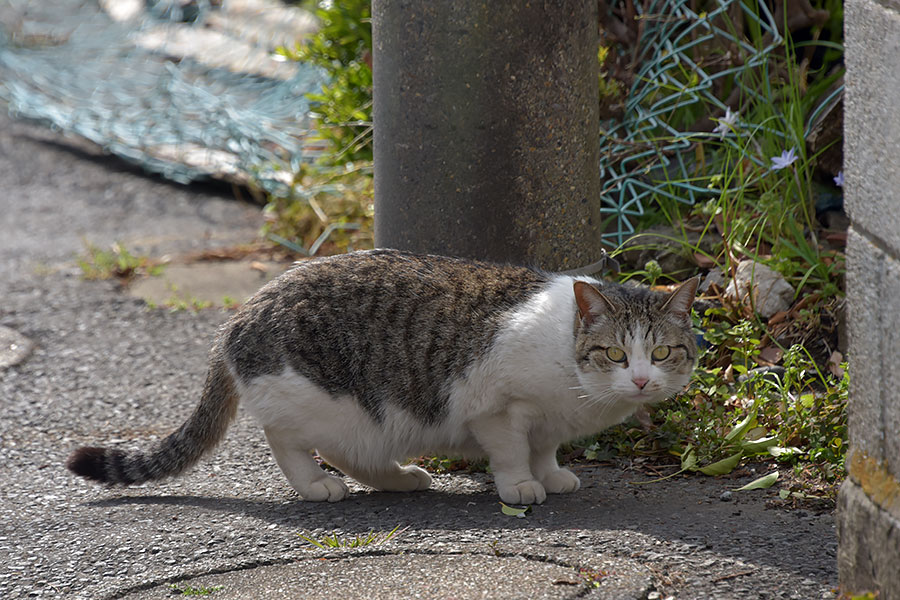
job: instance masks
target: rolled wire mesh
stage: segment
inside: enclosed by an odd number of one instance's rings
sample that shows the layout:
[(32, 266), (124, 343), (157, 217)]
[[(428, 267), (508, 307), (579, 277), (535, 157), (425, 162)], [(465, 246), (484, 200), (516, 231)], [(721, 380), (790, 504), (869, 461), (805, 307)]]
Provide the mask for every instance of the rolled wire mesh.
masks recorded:
[[(285, 193), (300, 162), (314, 157), (322, 148), (310, 139), (309, 104), (305, 94), (318, 88), (325, 78), (318, 68), (298, 63), (279, 63), (271, 56), (271, 40), (246, 40), (210, 30), (209, 23), (217, 9), (208, 2), (195, 3), (189, 16), (177, 4), (165, 10), (144, 10), (134, 17), (117, 23), (95, 3), (73, 0), (55, 0), (51, 3), (7, 2), (0, 37), (0, 95), (13, 115), (40, 121), (51, 127), (92, 140), (109, 152), (176, 181), (185, 182), (208, 176), (253, 183), (270, 192)], [(253, 55), (255, 61), (216, 60), (234, 48), (242, 56)], [(207, 55), (186, 56), (205, 44)]]

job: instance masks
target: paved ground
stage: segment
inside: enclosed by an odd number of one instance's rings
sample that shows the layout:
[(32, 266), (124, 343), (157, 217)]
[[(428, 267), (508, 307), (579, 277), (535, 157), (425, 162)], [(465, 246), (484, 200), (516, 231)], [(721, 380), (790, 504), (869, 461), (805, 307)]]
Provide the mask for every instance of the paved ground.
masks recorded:
[[(343, 504), (323, 505), (300, 501), (277, 470), (259, 430), (243, 412), (217, 453), (181, 479), (129, 489), (106, 489), (72, 477), (62, 466), (69, 451), (79, 444), (157, 438), (184, 420), (197, 398), (205, 373), (205, 353), (216, 328), (228, 315), (215, 309), (198, 313), (151, 310), (110, 283), (83, 281), (73, 259), (87, 241), (102, 245), (117, 240), (142, 254), (174, 254), (253, 239), (261, 220), (259, 212), (208, 187), (183, 188), (162, 182), (28, 124), (0, 120), (0, 324), (30, 337), (36, 347), (23, 364), (0, 371), (0, 598), (163, 598), (172, 596), (172, 586), (214, 589), (213, 598), (419, 597), (424, 598), (763, 598), (810, 599), (835, 597), (835, 540), (832, 516), (765, 508), (775, 491), (735, 492), (731, 501), (720, 501), (721, 493), (744, 482), (695, 477), (639, 486), (628, 482), (644, 477), (632, 471), (596, 466), (578, 468), (585, 487), (574, 495), (552, 497), (524, 519), (502, 515), (488, 475), (437, 475), (434, 490), (410, 495), (372, 493), (361, 489)], [(347, 551), (322, 551), (311, 546), (296, 534), (353, 536), (396, 528), (405, 528), (386, 544)]]

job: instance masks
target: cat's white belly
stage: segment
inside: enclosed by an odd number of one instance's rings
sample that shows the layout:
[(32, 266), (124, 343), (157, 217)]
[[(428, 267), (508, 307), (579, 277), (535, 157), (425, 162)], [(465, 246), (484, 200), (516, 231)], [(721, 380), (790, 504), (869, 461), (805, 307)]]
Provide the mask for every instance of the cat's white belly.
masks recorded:
[(314, 449), (343, 465), (366, 470), (379, 468), (387, 461), (399, 461), (428, 452), (442, 452), (482, 457), (482, 452), (459, 419), (451, 415), (434, 426), (424, 424), (406, 411), (386, 402), (383, 417), (379, 422), (351, 395), (333, 395), (289, 367), (280, 374), (259, 376), (247, 385), (239, 385), (240, 398), (250, 414), (265, 428), (289, 433), (299, 446), (310, 450)]

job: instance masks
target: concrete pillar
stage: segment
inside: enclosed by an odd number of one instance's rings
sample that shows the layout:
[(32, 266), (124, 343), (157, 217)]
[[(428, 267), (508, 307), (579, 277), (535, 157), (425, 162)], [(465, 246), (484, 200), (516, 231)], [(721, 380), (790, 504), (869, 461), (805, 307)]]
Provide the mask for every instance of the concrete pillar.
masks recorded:
[(374, 83), (375, 242), (378, 246), (534, 265), (549, 269), (567, 269), (585, 265), (599, 259), (601, 226), (598, 161), (599, 140), (596, 0), (556, 0), (549, 2), (466, 0), (373, 0)]
[(847, 0), (845, 7), (846, 76), (844, 158), (846, 206), (852, 221), (848, 242), (847, 302), (850, 344), (851, 390), (849, 421), (851, 446), (847, 458), (848, 477), (840, 491), (837, 516), (839, 539), (838, 562), (842, 591), (850, 593), (878, 590), (880, 599), (900, 598), (900, 176), (900, 112), (897, 108), (900, 95), (900, 1)]

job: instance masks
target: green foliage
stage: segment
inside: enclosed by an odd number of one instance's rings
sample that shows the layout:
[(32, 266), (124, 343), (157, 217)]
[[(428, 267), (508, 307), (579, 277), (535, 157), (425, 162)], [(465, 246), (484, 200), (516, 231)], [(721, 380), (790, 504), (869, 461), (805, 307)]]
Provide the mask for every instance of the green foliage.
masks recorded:
[(839, 598), (839, 600), (878, 600), (880, 594), (877, 592), (866, 592), (862, 593), (847, 595), (842, 594)]
[(321, 28), (311, 39), (300, 42), (292, 49), (279, 47), (278, 52), (290, 60), (309, 62), (323, 68), (329, 76), (329, 82), (318, 92), (308, 94), (320, 137), (328, 143), (325, 151), (316, 165), (303, 165), (295, 175), (290, 196), (284, 197), (270, 196), (265, 211), (267, 222), (263, 232), (269, 239), (302, 255), (339, 252), (372, 247), (373, 214), (371, 162), (372, 158), (372, 41), (370, 0), (350, 0), (339, 2), (321, 0), (313, 3)]
[(344, 538), (339, 537), (337, 533), (326, 535), (318, 539), (312, 537), (304, 534), (296, 534), (300, 537), (305, 540), (313, 546), (322, 550), (341, 549), (350, 549), (359, 548), (381, 544), (387, 542), (395, 536), (403, 532), (398, 525), (388, 533), (376, 533), (370, 530), (367, 534)]
[(332, 145), (324, 157), (325, 162), (332, 164), (372, 160), (371, 134), (372, 130), (372, 72), (371, 63), (372, 41), (370, 0), (357, 0), (327, 1), (319, 1), (315, 13), (321, 24), (319, 31), (308, 41), (299, 43), (293, 49), (281, 48), (277, 51), (290, 60), (303, 61), (320, 66), (328, 73), (330, 80), (319, 92), (308, 95), (319, 122), (319, 134)]

